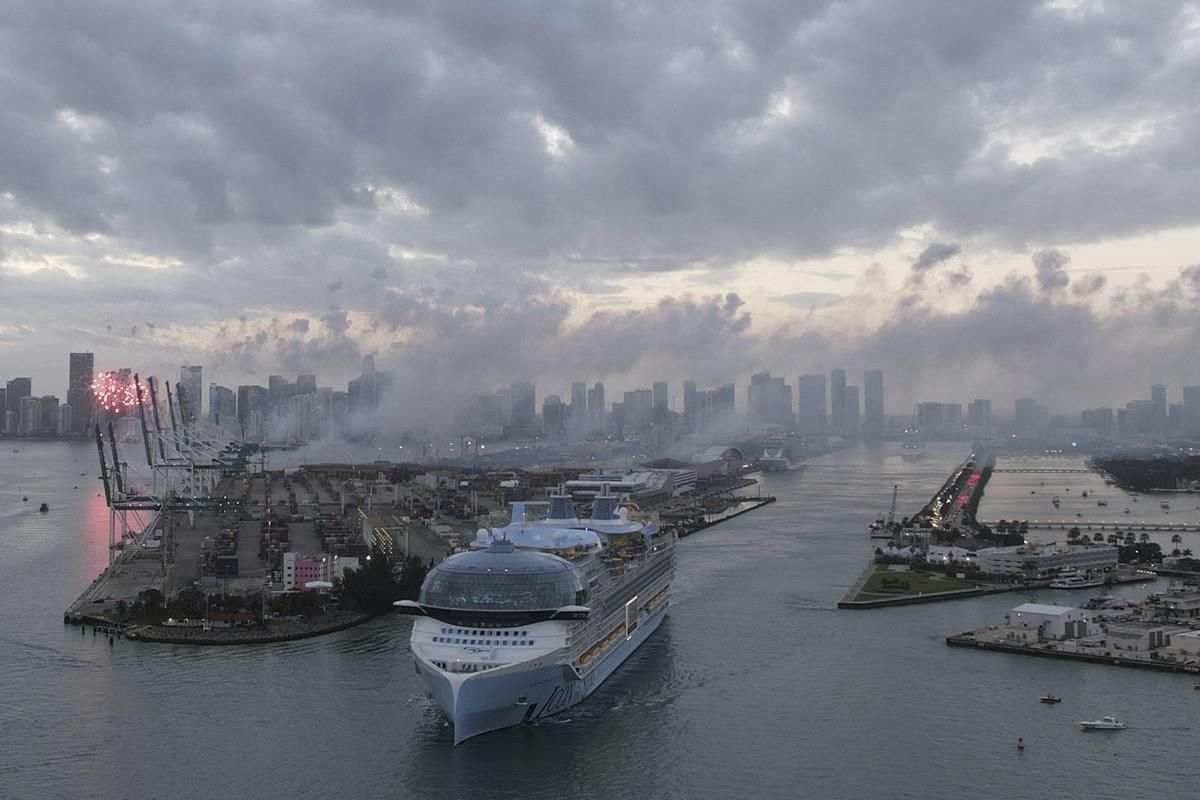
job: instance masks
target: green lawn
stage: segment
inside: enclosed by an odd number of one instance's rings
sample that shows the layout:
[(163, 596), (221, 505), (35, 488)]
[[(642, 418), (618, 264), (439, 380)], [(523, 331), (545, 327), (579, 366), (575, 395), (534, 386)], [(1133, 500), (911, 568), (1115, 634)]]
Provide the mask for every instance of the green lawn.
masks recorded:
[(982, 584), (946, 577), (940, 573), (934, 574), (919, 572), (889, 570), (886, 565), (880, 565), (864, 585), (856, 600), (870, 600), (903, 595), (932, 593), (974, 588)]

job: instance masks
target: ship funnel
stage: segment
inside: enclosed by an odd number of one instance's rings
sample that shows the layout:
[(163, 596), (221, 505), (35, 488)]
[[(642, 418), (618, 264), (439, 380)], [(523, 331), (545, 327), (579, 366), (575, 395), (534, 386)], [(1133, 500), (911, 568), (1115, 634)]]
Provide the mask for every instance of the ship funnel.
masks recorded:
[(571, 496), (564, 493), (561, 486), (558, 491), (550, 496), (549, 501), (549, 509), (547, 519), (552, 520), (572, 520), (576, 518), (574, 507)]
[(602, 484), (601, 492), (593, 498), (591, 518), (595, 520), (613, 520), (618, 518), (617, 513), (618, 498), (610, 494), (608, 484)]

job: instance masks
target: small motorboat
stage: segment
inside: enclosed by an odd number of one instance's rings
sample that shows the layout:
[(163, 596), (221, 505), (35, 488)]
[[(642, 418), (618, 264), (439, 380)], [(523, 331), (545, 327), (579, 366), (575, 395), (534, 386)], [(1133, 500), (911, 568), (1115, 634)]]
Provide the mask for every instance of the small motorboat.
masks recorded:
[(1102, 499), (1098, 499), (1100, 500), (1097, 500), (1097, 506), (1107, 506), (1108, 504), (1107, 500)]
[(1119, 721), (1114, 716), (1105, 716), (1098, 720), (1082, 721), (1078, 723), (1081, 728), (1085, 730), (1125, 730), (1126, 724)]
[(1130, 514), (1131, 512), (1129, 507), (1125, 507), (1123, 513), (1126, 514)]
[(1056, 704), (1061, 702), (1063, 698), (1056, 696), (1052, 695), (1044, 695), (1039, 698), (1040, 702), (1046, 704)]
[(48, 513), (49, 509), (48, 503), (42, 502), (39, 507), (39, 512), (44, 513)]

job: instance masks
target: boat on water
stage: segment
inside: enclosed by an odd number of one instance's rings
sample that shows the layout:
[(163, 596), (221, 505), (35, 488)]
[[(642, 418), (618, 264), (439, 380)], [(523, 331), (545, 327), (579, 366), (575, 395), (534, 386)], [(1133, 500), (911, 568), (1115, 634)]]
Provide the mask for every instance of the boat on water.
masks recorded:
[(1097, 506), (1099, 506), (1104, 507), (1108, 505), (1108, 501), (1103, 499), (1099, 499), (1098, 501), (1097, 499)]
[(1078, 723), (1081, 728), (1085, 730), (1125, 730), (1126, 724), (1119, 721), (1113, 716), (1105, 716), (1098, 720), (1082, 721)]
[(39, 507), (39, 512), (44, 513), (48, 513), (49, 509), (48, 503), (42, 502)]
[(1059, 496), (1055, 495), (1052, 500), (1052, 503), (1056, 508), (1060, 506), (1061, 501)]
[(1100, 587), (1104, 585), (1102, 580), (1081, 575), (1071, 575), (1067, 576), (1061, 576), (1049, 584), (1049, 588), (1056, 589), (1079, 589)]
[(1063, 698), (1056, 696), (1047, 694), (1040, 697), (1039, 699), (1041, 703), (1048, 704), (1056, 704), (1061, 702)]
[(923, 458), (926, 454), (926, 438), (924, 434), (920, 429), (913, 427), (905, 430), (903, 434), (901, 445), (901, 455), (904, 460), (912, 460)]
[(790, 471), (803, 467), (804, 457), (801, 451), (803, 444), (794, 437), (780, 434), (770, 436), (764, 439), (762, 450), (759, 461), (761, 468), (765, 471)]
[(399, 612), (415, 616), (410, 645), (416, 668), (437, 704), (453, 723), (455, 744), (477, 735), (554, 715), (584, 700), (658, 627), (667, 612), (674, 569), (674, 533), (656, 526), (654, 518), (620, 506), (605, 486), (593, 501), (590, 518), (578, 519), (570, 495), (552, 494), (546, 520), (529, 521), (524, 503), (514, 503), (510, 525), (479, 531), (468, 552), (453, 555), (429, 571), (417, 599), (396, 602)]
[(1126, 514), (1130, 514), (1131, 512), (1129, 507), (1125, 507), (1123, 513)]
[(1160, 508), (1165, 510), (1169, 510), (1170, 506), (1168, 501), (1161, 501), (1160, 504)]

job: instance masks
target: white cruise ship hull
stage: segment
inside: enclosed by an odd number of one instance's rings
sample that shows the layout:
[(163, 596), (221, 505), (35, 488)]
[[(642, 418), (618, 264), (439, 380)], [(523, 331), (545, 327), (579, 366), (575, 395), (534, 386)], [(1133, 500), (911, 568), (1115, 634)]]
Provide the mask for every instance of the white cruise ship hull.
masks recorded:
[(415, 663), (434, 699), (454, 724), (454, 743), (458, 744), (474, 736), (554, 715), (579, 703), (596, 690), (661, 623), (669, 603), (663, 602), (638, 626), (629, 638), (615, 647), (592, 669), (581, 678), (567, 665), (559, 662), (565, 656), (562, 650), (506, 667), (470, 674), (450, 673), (437, 668), (414, 652)]

